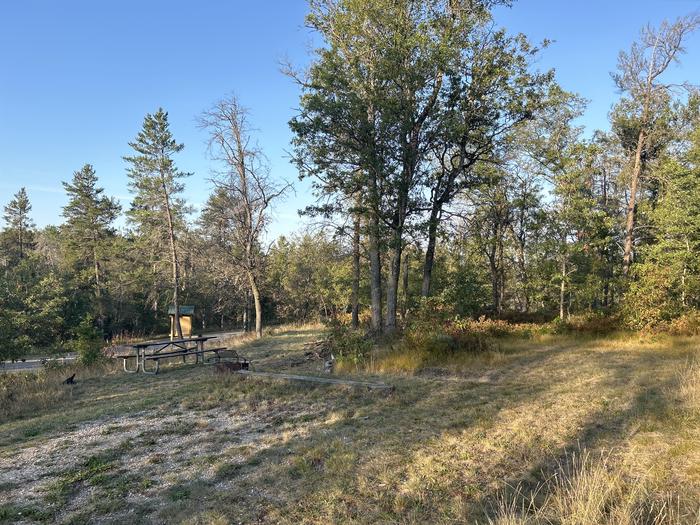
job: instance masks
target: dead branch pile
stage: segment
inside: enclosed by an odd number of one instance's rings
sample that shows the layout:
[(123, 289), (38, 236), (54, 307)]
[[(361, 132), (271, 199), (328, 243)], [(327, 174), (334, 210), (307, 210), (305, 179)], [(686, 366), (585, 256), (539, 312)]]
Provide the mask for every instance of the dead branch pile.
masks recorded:
[(325, 360), (329, 358), (331, 354), (331, 348), (328, 339), (320, 339), (306, 343), (303, 347), (305, 360)]

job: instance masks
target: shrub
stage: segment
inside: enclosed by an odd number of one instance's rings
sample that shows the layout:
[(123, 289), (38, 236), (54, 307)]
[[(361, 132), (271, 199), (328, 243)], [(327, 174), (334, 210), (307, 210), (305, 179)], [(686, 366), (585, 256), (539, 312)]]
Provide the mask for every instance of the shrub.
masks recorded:
[(481, 353), (498, 350), (498, 346), (493, 337), (487, 334), (475, 332), (461, 331), (451, 333), (454, 344), (455, 350), (460, 352)]
[(601, 312), (589, 312), (589, 313), (573, 315), (566, 319), (556, 318), (546, 325), (544, 325), (544, 329), (547, 333), (558, 334), (574, 334), (607, 335), (619, 330), (624, 324), (621, 318), (617, 315)]
[(339, 324), (335, 324), (331, 329), (328, 336), (328, 346), (331, 352), (338, 361), (351, 363), (357, 366), (363, 365), (369, 357), (374, 346), (374, 342), (370, 336), (360, 331), (353, 330), (344, 325)]
[(498, 330), (491, 330), (485, 327), (481, 320), (477, 322), (469, 320), (456, 320), (439, 322), (435, 319), (427, 320), (421, 318), (410, 324), (404, 335), (402, 346), (407, 347), (411, 350), (436, 355), (450, 355), (462, 352), (481, 353), (498, 349), (494, 337)]
[(102, 356), (101, 350), (102, 342), (102, 338), (100, 332), (94, 327), (92, 319), (87, 315), (77, 327), (75, 331), (75, 338), (71, 345), (78, 354), (78, 359), (81, 364), (86, 365), (91, 365), (98, 361)]
[(695, 336), (700, 335), (700, 312), (695, 311), (691, 311), (669, 321), (664, 328), (672, 335), (683, 336)]
[(674, 268), (666, 265), (660, 265), (651, 259), (636, 266), (634, 271), (635, 277), (631, 282), (625, 296), (622, 309), (625, 322), (630, 328), (647, 332), (668, 332), (671, 324), (679, 317), (683, 317), (685, 308), (680, 293), (680, 282), (674, 278)]
[(527, 323), (511, 323), (507, 321), (498, 319), (491, 319), (481, 316), (478, 320), (466, 319), (457, 319), (452, 322), (452, 326), (459, 330), (485, 334), (494, 337), (504, 337), (513, 336), (529, 338), (535, 333), (542, 330), (538, 325)]

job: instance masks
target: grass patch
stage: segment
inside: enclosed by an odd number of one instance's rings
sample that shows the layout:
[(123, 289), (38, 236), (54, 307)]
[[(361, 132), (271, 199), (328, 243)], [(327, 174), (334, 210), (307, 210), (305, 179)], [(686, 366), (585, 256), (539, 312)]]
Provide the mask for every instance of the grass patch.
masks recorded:
[(30, 505), (0, 504), (0, 523), (15, 523), (24, 521), (37, 522), (48, 522), (52, 520), (53, 516), (53, 512), (38, 506)]
[[(220, 523), (605, 523), (696, 523), (693, 506), (700, 500), (700, 385), (695, 344), (690, 338), (531, 334), (491, 335), (498, 347), (476, 352), (425, 352), (388, 342), (373, 352), (373, 362), (339, 371), (364, 378), (373, 373), (397, 387), (392, 394), (337, 386), (310, 385), (213, 374), (212, 367), (176, 364), (157, 376), (111, 374), (85, 380), (71, 397), (35, 412), (27, 410), (0, 423), (0, 513), (5, 521), (18, 521), (18, 512), (38, 512), (26, 521), (68, 521)], [(305, 343), (322, 335), (313, 329), (295, 328), (242, 344), (240, 351), (260, 369), (309, 373), (322, 364), (303, 360)], [(63, 457), (72, 458), (76, 467), (64, 472)]]
[(104, 473), (114, 468), (115, 464), (114, 458), (111, 453), (104, 453), (89, 458), (80, 468), (72, 470), (64, 474), (57, 480), (49, 484), (46, 488), (46, 501), (53, 504), (63, 505), (76, 490), (80, 484), (103, 484), (106, 478)]

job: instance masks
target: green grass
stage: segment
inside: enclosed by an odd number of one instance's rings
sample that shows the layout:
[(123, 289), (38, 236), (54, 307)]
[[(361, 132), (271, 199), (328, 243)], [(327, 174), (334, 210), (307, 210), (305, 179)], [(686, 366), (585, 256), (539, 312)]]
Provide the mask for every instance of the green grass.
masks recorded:
[[(696, 344), (692, 339), (620, 337), (582, 339), (564, 336), (503, 339), (495, 356), (459, 356), (423, 361), (390, 353), (375, 355), (374, 368), (355, 374), (392, 383), (397, 389), (389, 394), (351, 388), (215, 375), (212, 368), (174, 363), (157, 376), (128, 375), (109, 369), (79, 375), (71, 396), (59, 396), (59, 404), (36, 404), (4, 414), (0, 429), (0, 522), (24, 521), (71, 523), (456, 523), (696, 523), (700, 495), (700, 368), (696, 363)], [(281, 330), (258, 341), (244, 341), (239, 348), (259, 369), (319, 373), (321, 361), (299, 363), (304, 343), (321, 337), (318, 329)], [(60, 388), (59, 377), (41, 379), (44, 389)]]

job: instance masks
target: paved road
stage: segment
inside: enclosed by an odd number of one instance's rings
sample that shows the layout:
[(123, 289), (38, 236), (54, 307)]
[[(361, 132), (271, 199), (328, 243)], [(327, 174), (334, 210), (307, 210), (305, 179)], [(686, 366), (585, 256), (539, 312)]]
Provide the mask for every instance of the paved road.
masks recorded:
[(37, 358), (27, 359), (24, 361), (18, 361), (14, 362), (8, 361), (0, 362), (0, 373), (5, 372), (9, 372), (26, 371), (40, 369), (43, 365), (43, 361), (55, 361), (61, 363), (69, 363), (77, 358), (76, 353), (70, 353), (63, 357), (57, 358), (53, 357), (49, 358)]
[[(43, 360), (55, 361), (62, 363), (69, 363), (77, 358), (77, 353), (69, 353), (64, 356), (66, 357), (56, 358), (52, 357), (42, 358), (35, 358), (27, 359), (23, 362), (21, 361), (17, 361), (13, 363), (9, 361), (0, 362), (0, 373), (7, 372), (29, 371), (41, 369)], [(229, 331), (203, 334), (205, 335), (215, 337), (227, 337), (241, 335), (243, 333), (241, 330)]]

